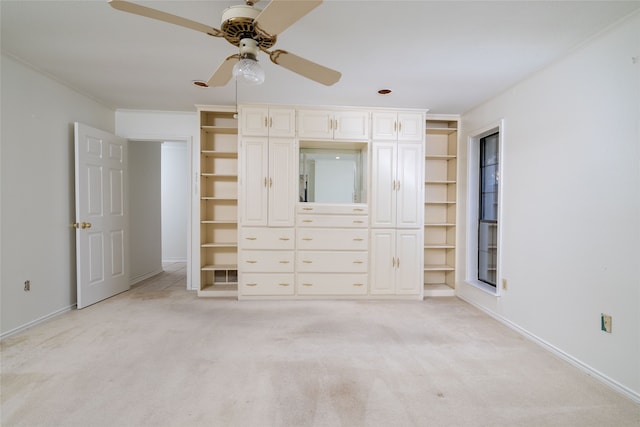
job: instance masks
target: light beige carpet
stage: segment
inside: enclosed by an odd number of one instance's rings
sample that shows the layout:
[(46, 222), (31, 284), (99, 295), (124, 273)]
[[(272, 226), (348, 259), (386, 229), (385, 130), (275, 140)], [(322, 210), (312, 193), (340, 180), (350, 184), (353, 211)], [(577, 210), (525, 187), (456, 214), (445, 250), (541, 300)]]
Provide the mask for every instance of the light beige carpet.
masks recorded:
[(200, 299), (185, 290), (183, 265), (174, 265), (166, 272), (125, 293), (80, 311), (73, 311), (4, 340), (1, 345), (2, 366), (1, 379), (1, 426), (386, 426), (640, 426), (640, 406), (530, 342), (464, 302), (454, 298), (434, 298), (423, 302), (343, 301), (283, 301), (240, 302), (233, 300)]

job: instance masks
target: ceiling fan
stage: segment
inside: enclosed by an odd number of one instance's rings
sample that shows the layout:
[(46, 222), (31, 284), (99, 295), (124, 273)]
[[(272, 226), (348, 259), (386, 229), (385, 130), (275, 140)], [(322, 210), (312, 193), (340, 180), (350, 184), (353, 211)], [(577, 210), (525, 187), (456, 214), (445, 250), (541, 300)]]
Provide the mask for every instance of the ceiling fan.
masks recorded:
[(124, 0), (108, 0), (110, 5), (116, 9), (188, 28), (216, 37), (221, 37), (239, 48), (239, 53), (227, 57), (207, 82), (208, 86), (218, 87), (226, 85), (234, 76), (251, 84), (261, 84), (264, 80), (264, 73), (256, 60), (259, 51), (266, 52), (272, 62), (316, 82), (329, 86), (340, 80), (341, 73), (280, 49), (269, 51), (276, 43), (277, 36), (309, 12), (321, 4), (323, 0), (273, 0), (262, 10), (253, 6), (258, 0), (246, 0), (246, 4), (231, 6), (223, 12), (220, 30), (191, 20)]

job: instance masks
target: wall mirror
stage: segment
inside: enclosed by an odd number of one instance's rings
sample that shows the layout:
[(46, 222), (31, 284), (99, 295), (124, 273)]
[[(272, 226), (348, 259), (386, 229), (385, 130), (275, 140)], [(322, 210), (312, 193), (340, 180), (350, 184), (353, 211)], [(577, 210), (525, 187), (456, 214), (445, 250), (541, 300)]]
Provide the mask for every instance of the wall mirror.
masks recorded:
[(351, 149), (304, 147), (300, 147), (299, 188), (299, 202), (329, 203), (366, 203), (366, 146), (363, 148), (355, 148)]

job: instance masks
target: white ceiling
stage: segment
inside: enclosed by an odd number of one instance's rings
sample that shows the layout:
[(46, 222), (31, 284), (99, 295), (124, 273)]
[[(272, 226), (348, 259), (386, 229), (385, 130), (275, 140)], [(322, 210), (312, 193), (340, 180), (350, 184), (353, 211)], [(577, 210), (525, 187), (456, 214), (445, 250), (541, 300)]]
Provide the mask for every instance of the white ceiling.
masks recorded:
[[(327, 87), (304, 78), (271, 63), (263, 53), (259, 58), (266, 72), (266, 82), (260, 86), (238, 86), (238, 102), (424, 108), (436, 113), (463, 113), (565, 55), (586, 40), (640, 7), (640, 1), (408, 1), (326, 0), (322, 4), (280, 35), (275, 48), (283, 49), (342, 72), (342, 79), (335, 85)], [(191, 81), (207, 80), (224, 58), (236, 52), (236, 48), (224, 40), (180, 27), (115, 10), (104, 0), (46, 1), (0, 0), (2, 52), (114, 108), (189, 111), (197, 104), (234, 105), (235, 85), (233, 81), (223, 88), (196, 88)], [(242, 0), (158, 1), (137, 2), (219, 28), (223, 9)], [(392, 88), (392, 95), (377, 95), (377, 89)]]

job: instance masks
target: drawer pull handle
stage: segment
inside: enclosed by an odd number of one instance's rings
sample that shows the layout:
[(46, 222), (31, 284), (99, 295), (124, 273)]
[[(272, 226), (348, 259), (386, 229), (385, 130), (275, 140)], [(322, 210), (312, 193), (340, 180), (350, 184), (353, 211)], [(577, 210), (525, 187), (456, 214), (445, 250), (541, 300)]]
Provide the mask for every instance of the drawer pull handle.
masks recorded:
[(254, 260), (248, 260), (245, 262), (253, 264), (258, 262)]
[(257, 238), (255, 237), (248, 237), (245, 239), (250, 240), (257, 240)]
[(247, 283), (246, 286), (254, 287), (257, 286), (257, 283)]
[(306, 241), (310, 241), (314, 239), (312, 238), (302, 238), (302, 240)]
[(291, 285), (288, 283), (279, 283), (279, 287), (280, 286), (286, 287)]
[(312, 211), (313, 209), (314, 208), (305, 207), (301, 209), (304, 209), (302, 210), (308, 211)]
[(306, 263), (312, 263), (312, 261), (308, 260), (304, 260), (301, 262)]
[(291, 261), (285, 260), (281, 261), (278, 261), (283, 264), (287, 264)]
[(357, 260), (352, 262), (355, 264), (362, 264), (363, 262), (364, 261)]
[(365, 210), (362, 208), (355, 208), (352, 210), (360, 212)]
[(365, 239), (359, 238), (355, 238), (352, 240), (357, 241), (362, 241)]
[(361, 220), (354, 220), (353, 223), (358, 223), (356, 224), (363, 223), (363, 221)]
[(306, 287), (313, 286), (313, 284), (311, 283), (303, 283), (303, 286), (308, 286)]
[(290, 240), (289, 238), (285, 237), (280, 237), (279, 240), (286, 241)]
[(364, 284), (360, 283), (354, 283), (353, 286), (358, 286), (356, 287), (364, 286)]
[(301, 221), (304, 222), (309, 223), (313, 222), (313, 220), (307, 219)]

